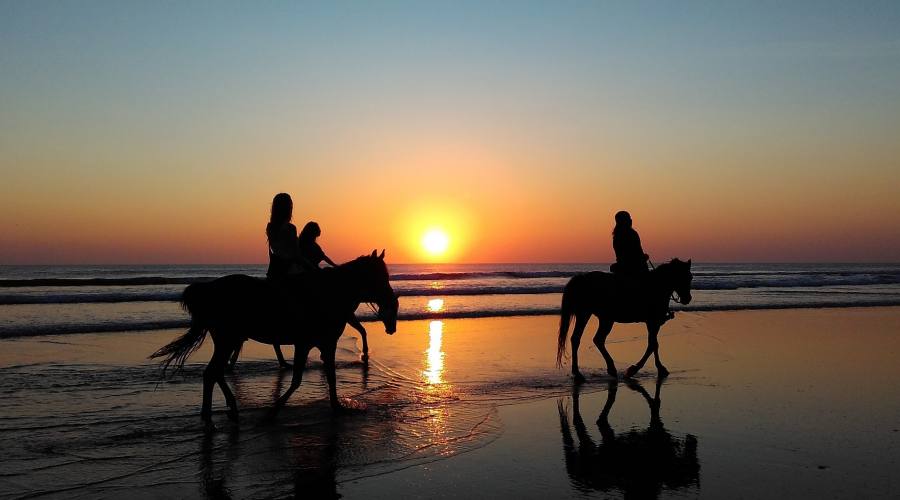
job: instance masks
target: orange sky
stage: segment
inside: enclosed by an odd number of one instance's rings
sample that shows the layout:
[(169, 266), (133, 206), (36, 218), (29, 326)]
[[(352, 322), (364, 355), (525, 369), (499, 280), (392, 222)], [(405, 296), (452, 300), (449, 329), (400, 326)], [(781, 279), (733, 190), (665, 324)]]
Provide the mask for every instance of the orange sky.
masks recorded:
[(616, 210), (630, 210), (650, 256), (658, 262), (675, 256), (703, 261), (899, 261), (900, 248), (900, 40), (895, 29), (899, 9), (844, 9), (812, 20), (801, 7), (774, 14), (762, 10), (743, 13), (709, 7), (704, 24), (680, 10), (656, 17), (624, 5), (611, 10), (533, 5), (515, 12), (484, 10), (476, 3), (427, 10), (415, 3), (392, 9), (370, 6), (337, 15), (328, 4), (297, 7), (301, 12), (240, 8), (212, 16), (198, 6), (176, 14), (151, 5), (128, 8), (111, 3), (98, 10), (22, 4), (2, 6), (0, 62), (6, 69), (0, 87), (0, 263), (250, 263), (266, 261), (265, 225), (272, 195), (283, 190), (294, 195), (296, 225), (316, 219), (323, 228), (322, 247), (338, 262), (384, 247), (391, 263), (435, 260), (421, 249), (421, 235), (429, 227), (444, 227), (451, 240), (446, 262), (607, 262), (613, 259), (610, 234)]

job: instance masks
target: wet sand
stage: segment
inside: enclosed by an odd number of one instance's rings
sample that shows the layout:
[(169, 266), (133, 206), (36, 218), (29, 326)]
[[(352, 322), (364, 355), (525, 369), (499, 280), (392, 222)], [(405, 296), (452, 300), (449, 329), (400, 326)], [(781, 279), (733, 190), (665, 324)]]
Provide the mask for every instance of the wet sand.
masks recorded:
[[(173, 331), (22, 338), (0, 341), (0, 444), (3, 450), (0, 496), (7, 498), (48, 496), (69, 498), (172, 497), (314, 497), (379, 498), (516, 496), (521, 498), (639, 496), (879, 498), (897, 496), (900, 435), (900, 308), (837, 309), (682, 313), (662, 329), (660, 354), (672, 375), (658, 385), (652, 361), (632, 383), (610, 380), (596, 348), (583, 341), (580, 360), (588, 382), (575, 391), (566, 371), (555, 369), (556, 317), (544, 317), (402, 322), (394, 336), (386, 336), (379, 325), (368, 324), (372, 361), (365, 370), (354, 333), (347, 332), (339, 347), (338, 393), (366, 411), (333, 419), (328, 408), (321, 364), (315, 354), (292, 404), (273, 420), (267, 418), (275, 392), (287, 385), (290, 375), (277, 369), (269, 347), (249, 344), (231, 378), (242, 412), (238, 425), (226, 420), (221, 394), (214, 394), (215, 430), (205, 430), (199, 419), (200, 377), (208, 346), (193, 356), (184, 373), (165, 383), (145, 356), (180, 332)], [(638, 325), (617, 325), (610, 338), (610, 351), (621, 369), (636, 361), (644, 347), (644, 332)]]

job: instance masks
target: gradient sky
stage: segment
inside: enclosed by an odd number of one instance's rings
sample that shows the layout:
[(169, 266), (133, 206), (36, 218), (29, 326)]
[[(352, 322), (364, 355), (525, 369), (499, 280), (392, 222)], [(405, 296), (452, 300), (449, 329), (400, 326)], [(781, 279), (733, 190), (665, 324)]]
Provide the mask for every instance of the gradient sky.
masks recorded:
[(0, 20), (0, 263), (249, 263), (266, 261), (264, 228), (272, 195), (282, 190), (294, 195), (296, 224), (315, 219), (323, 227), (322, 245), (335, 260), (347, 260), (377, 247), (393, 262), (423, 262), (419, 239), (427, 228), (440, 225), (451, 234), (451, 252), (441, 260), (464, 262), (592, 262), (613, 260), (610, 234), (615, 210), (631, 210), (646, 249), (657, 262), (675, 256), (704, 261), (900, 261), (900, 2), (322, 2), (97, 2), (1, 1)]

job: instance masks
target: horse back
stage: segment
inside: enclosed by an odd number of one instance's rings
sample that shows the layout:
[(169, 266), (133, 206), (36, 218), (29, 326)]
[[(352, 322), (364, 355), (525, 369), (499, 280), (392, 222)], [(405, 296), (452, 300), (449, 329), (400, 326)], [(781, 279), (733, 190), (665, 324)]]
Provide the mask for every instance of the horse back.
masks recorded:
[(184, 307), (192, 315), (192, 322), (211, 329), (227, 329), (265, 343), (294, 343), (298, 325), (302, 324), (308, 335), (347, 319), (349, 312), (337, 310), (325, 279), (318, 273), (305, 273), (291, 276), (287, 280), (277, 282), (245, 275), (228, 275), (211, 281), (192, 284), (185, 289), (182, 299)]
[(617, 275), (612, 273), (593, 271), (574, 276), (567, 285), (564, 292), (564, 303), (567, 299), (574, 310), (605, 316), (619, 322), (642, 322), (646, 320), (649, 309), (653, 307), (649, 293), (648, 282), (637, 277)]

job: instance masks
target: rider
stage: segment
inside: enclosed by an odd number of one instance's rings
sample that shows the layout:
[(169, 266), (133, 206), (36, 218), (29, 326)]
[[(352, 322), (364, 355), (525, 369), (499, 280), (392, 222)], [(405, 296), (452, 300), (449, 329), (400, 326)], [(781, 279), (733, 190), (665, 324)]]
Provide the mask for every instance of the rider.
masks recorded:
[(314, 269), (318, 269), (320, 262), (324, 261), (334, 268), (336, 265), (324, 252), (316, 241), (321, 234), (320, 226), (316, 222), (310, 221), (303, 228), (298, 238), (298, 242), (299, 254), (303, 257), (305, 261), (312, 265)]
[(611, 271), (617, 274), (632, 275), (640, 275), (648, 272), (648, 266), (649, 256), (643, 251), (638, 233), (633, 229), (631, 215), (626, 211), (618, 211), (615, 216), (616, 225), (613, 231), (613, 245), (616, 256), (616, 263), (611, 266)]
[[(649, 270), (648, 266), (649, 260), (649, 255), (644, 253), (638, 233), (632, 226), (632, 220), (630, 214), (626, 211), (620, 211), (615, 214), (616, 225), (613, 231), (613, 245), (616, 256), (616, 263), (609, 267), (614, 274), (631, 279), (624, 280), (632, 284), (629, 288), (634, 291), (638, 291), (645, 285)], [(663, 323), (675, 315), (669, 311), (667, 306), (664, 314), (660, 319)]]
[(268, 245), (269, 263), (266, 275), (268, 279), (276, 281), (282, 280), (287, 276), (300, 273), (306, 265), (299, 252), (296, 227), (291, 223), (293, 204), (290, 195), (286, 193), (279, 193), (273, 199), (271, 209), (270, 220), (266, 227), (266, 233)]
[[(328, 264), (333, 267), (337, 266), (324, 252), (316, 240), (321, 234), (320, 226), (315, 221), (310, 221), (305, 225), (300, 234), (298, 240), (299, 255), (304, 263), (309, 265), (313, 270), (318, 270), (321, 262), (324, 261)], [(347, 323), (360, 333), (363, 343), (363, 349), (364, 357), (368, 357), (368, 350), (366, 330), (352, 312)]]
[[(300, 274), (308, 265), (299, 253), (296, 227), (291, 223), (293, 204), (290, 195), (286, 193), (279, 193), (273, 198), (270, 215), (270, 220), (266, 227), (266, 233), (268, 244), (269, 264), (266, 275), (268, 281), (275, 283), (283, 283), (290, 276)], [(284, 368), (292, 367), (285, 360), (279, 345), (275, 343), (274, 350), (280, 366)], [(233, 358), (233, 362), (238, 355), (237, 351)]]

